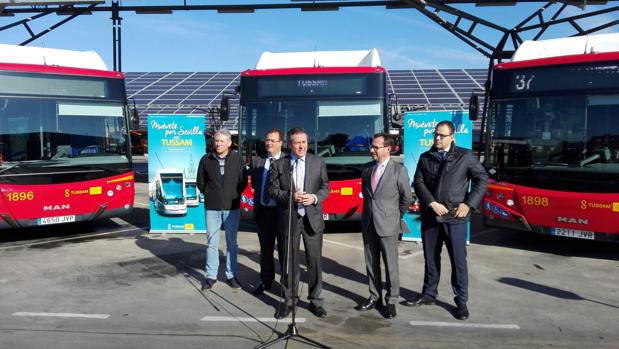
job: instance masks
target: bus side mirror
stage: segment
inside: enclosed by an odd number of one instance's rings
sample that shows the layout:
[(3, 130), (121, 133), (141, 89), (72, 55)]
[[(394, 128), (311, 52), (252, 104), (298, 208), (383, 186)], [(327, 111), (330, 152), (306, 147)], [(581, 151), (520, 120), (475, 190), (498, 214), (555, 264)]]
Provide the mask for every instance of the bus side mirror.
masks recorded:
[(388, 95), (389, 119), (392, 127), (397, 128), (402, 128), (404, 124), (403, 121), (403, 115), (398, 102), (397, 95), (393, 93)]
[(230, 96), (229, 96), (223, 95), (225, 96), (222, 96), (220, 105), (219, 110), (220, 121), (227, 121), (229, 118), (229, 116)]
[(130, 109), (130, 129), (136, 130), (139, 129), (139, 113), (136, 107)]
[(403, 114), (399, 111), (397, 107), (392, 108), (393, 111), (390, 114), (391, 123), (392, 127), (398, 128), (402, 128), (404, 124), (403, 121)]
[(469, 112), (469, 118), (471, 121), (475, 121), (478, 119), (479, 107), (479, 96), (473, 93), (470, 98), (469, 100), (469, 104), (468, 108)]

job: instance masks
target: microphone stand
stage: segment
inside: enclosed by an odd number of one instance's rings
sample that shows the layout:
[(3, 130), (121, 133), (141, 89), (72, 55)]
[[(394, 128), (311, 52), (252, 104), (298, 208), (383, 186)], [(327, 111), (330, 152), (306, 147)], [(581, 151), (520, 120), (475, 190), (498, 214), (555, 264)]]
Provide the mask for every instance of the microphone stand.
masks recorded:
[(287, 284), (291, 294), (292, 302), (291, 312), (292, 314), (291, 321), (286, 332), (284, 334), (277, 338), (261, 345), (255, 347), (255, 349), (264, 349), (282, 341), (287, 341), (291, 339), (306, 343), (319, 348), (330, 349), (332, 348), (302, 335), (299, 332), (296, 325), (296, 305), (298, 297), (298, 287), (294, 287), (294, 281), (296, 277), (295, 268), (291, 266), (294, 261), (296, 264), (296, 257), (299, 252), (295, 247), (292, 236), (293, 228), (292, 224), (293, 218), (293, 204), (293, 182), (292, 180), (294, 167), (291, 165), (290, 176), (290, 183), (288, 209), (289, 210), (288, 221), (288, 229), (286, 239), (286, 261), (285, 274), (287, 278)]

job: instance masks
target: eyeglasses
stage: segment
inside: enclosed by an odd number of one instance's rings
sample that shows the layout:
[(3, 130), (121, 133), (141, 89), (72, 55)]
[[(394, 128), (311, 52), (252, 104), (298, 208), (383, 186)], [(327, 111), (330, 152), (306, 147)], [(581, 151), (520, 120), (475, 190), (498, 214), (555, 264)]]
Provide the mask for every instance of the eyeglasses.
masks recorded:
[(376, 150), (387, 147), (388, 146), (381, 146), (371, 145), (371, 149)]
[(281, 140), (277, 140), (267, 139), (263, 142), (268, 143), (276, 143), (281, 142)]
[(442, 139), (452, 136), (452, 134), (442, 134), (435, 132), (434, 131), (434, 135), (435, 139), (437, 137)]

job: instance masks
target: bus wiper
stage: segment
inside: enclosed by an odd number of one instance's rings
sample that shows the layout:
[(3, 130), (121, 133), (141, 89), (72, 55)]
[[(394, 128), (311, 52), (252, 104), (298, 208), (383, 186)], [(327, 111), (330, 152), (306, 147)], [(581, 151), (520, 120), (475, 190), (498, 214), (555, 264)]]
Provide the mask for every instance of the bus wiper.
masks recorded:
[(96, 165), (80, 164), (78, 165), (74, 165), (74, 167), (80, 167), (88, 169), (97, 170), (107, 172), (117, 173), (121, 173), (125, 172), (124, 170), (116, 169), (114, 169), (107, 167)]
[(543, 161), (544, 162), (540, 161), (539, 162), (535, 162), (531, 164), (529, 168), (533, 168), (551, 166), (569, 166), (569, 164), (567, 163), (561, 162)]
[(12, 169), (26, 166), (35, 164), (39, 164), (44, 165), (40, 167), (43, 167), (49, 165), (57, 164), (62, 162), (66, 162), (66, 160), (63, 161), (59, 160), (30, 160), (26, 161), (18, 161), (14, 163), (10, 163), (8, 167), (3, 169), (0, 169), (0, 173), (2, 173)]
[(599, 150), (594, 154), (580, 161), (579, 164), (580, 167), (585, 167), (585, 166), (594, 162), (606, 162), (610, 161), (611, 155), (610, 148), (606, 147), (600, 150)]

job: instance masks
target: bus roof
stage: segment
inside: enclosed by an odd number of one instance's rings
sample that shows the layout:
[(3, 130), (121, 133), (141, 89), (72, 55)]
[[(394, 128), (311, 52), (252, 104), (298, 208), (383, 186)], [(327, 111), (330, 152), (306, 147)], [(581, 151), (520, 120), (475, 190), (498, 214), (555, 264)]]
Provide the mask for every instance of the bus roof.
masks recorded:
[(123, 73), (109, 71), (102, 58), (95, 51), (79, 51), (33, 47), (20, 46), (0, 44), (0, 70), (5, 70), (29, 72), (50, 73), (68, 75), (100, 76), (104, 77), (123, 78)]
[(495, 66), (496, 69), (508, 69), (530, 67), (598, 61), (609, 60), (616, 60), (619, 55), (619, 33), (612, 33), (608, 34), (603, 34), (534, 41), (528, 40), (523, 43), (514, 54), (511, 62), (501, 63)]
[(376, 49), (368, 50), (344, 51), (321, 51), (299, 52), (282, 52), (284, 53), (263, 52), (258, 61), (255, 68), (257, 70), (295, 68), (335, 67), (377, 67), (381, 65), (380, 57)]
[(21, 46), (0, 44), (0, 63), (9, 63), (56, 66), (102, 70), (109, 70), (102, 59), (95, 51), (78, 51), (59, 49), (54, 49), (39, 47)]
[(385, 68), (378, 66), (380, 67), (322, 67), (300, 68), (286, 68), (276, 69), (254, 70), (247, 70), (242, 72), (242, 76), (256, 76), (279, 75), (297, 75), (320, 74), (338, 74), (371, 73), (385, 73)]

